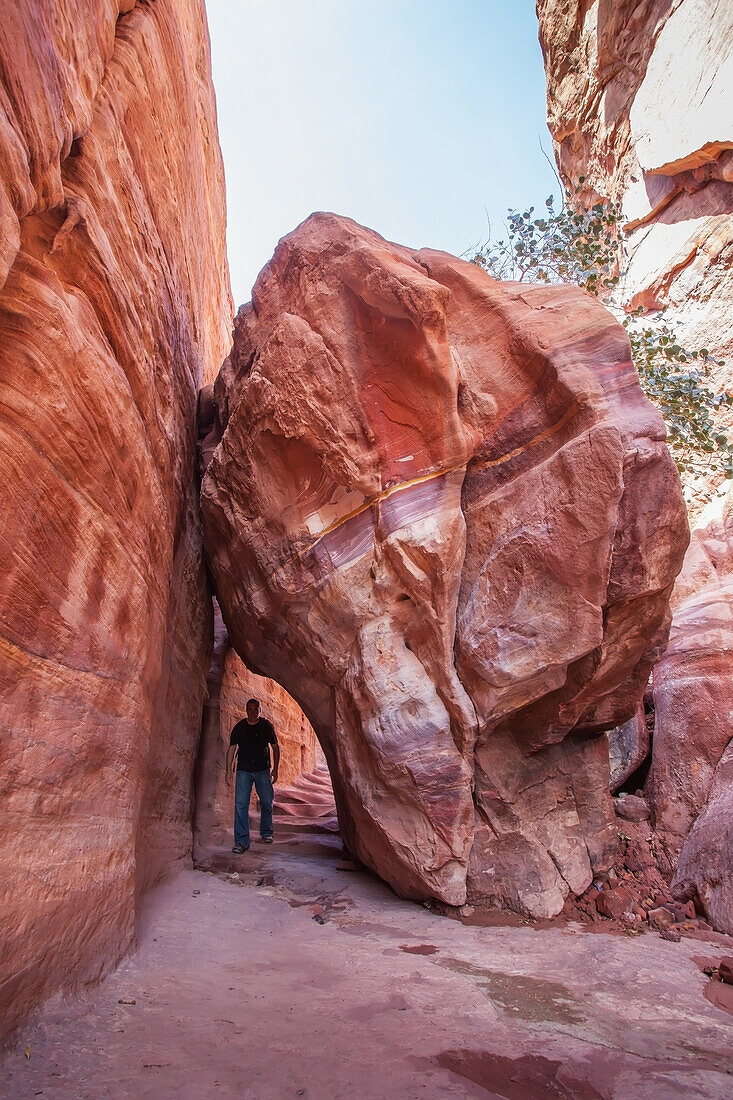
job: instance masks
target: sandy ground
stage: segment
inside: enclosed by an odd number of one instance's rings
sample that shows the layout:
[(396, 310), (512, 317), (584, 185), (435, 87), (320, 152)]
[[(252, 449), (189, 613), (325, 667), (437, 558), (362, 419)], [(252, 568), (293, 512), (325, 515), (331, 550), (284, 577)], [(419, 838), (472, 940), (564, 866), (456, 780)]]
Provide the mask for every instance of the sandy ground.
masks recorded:
[(619, 1100), (733, 1096), (733, 1017), (704, 998), (705, 978), (694, 957), (733, 953), (729, 948), (686, 940), (671, 944), (652, 932), (640, 937), (584, 933), (580, 927), (468, 927), (397, 898), (371, 875), (338, 870), (339, 838), (325, 837), (304, 843), (281, 842), (268, 849), (255, 840), (246, 856), (214, 855), (213, 872), (187, 871), (149, 895), (140, 929), (139, 950), (98, 987), (82, 996), (50, 1002), (0, 1067), (0, 1094), (22, 1100), (28, 1097), (278, 1098), (305, 1097), (315, 1100), (450, 1097), (561, 1098)]

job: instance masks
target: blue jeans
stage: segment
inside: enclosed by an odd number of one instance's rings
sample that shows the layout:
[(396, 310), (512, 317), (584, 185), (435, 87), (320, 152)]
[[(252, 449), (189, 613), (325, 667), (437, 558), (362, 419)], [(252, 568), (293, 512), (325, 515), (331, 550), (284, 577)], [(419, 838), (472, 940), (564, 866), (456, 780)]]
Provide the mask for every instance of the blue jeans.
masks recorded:
[(274, 793), (270, 770), (252, 771), (236, 770), (234, 830), (234, 841), (247, 847), (250, 843), (249, 820), (249, 809), (252, 787), (254, 784), (261, 806), (260, 831), (262, 838), (273, 836), (272, 820)]

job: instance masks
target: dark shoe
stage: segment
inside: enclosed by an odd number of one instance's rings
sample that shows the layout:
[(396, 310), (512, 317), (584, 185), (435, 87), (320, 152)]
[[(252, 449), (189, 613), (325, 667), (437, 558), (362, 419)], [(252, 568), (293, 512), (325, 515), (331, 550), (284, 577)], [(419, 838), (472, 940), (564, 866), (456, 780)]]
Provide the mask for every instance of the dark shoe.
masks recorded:
[(273, 842), (273, 837), (271, 836), (265, 836), (267, 837), (262, 837), (262, 842), (266, 844), (272, 844)]
[(232, 853), (237, 854), (242, 854), (248, 850), (249, 845), (244, 845), (240, 843), (235, 843), (232, 849)]

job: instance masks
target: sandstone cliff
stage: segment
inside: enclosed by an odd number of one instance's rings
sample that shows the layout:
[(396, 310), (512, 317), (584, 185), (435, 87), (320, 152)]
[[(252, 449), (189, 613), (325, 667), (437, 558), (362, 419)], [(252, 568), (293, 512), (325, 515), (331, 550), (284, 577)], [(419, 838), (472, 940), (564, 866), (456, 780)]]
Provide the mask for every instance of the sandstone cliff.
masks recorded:
[(559, 911), (568, 892), (581, 893), (612, 859), (615, 837), (606, 739), (597, 735), (632, 716), (669, 630), (668, 597), (687, 543), (687, 524), (677, 475), (665, 445), (662, 419), (641, 393), (624, 331), (597, 302), (574, 288), (498, 284), (477, 267), (441, 253), (404, 249), (342, 217), (315, 214), (281, 242), (235, 322), (234, 347), (216, 382), (202, 454), (210, 457), (202, 488), (206, 546), (229, 636), (248, 664), (284, 685), (313, 723), (329, 762), (346, 845), (405, 896), (480, 901), (542, 916)]
[[(537, 7), (547, 78), (549, 123), (562, 178), (572, 186), (584, 175), (586, 193), (620, 200), (628, 225), (628, 266), (618, 294), (625, 305), (652, 310), (669, 306), (677, 330), (690, 346), (704, 347), (728, 361), (712, 372), (713, 386), (733, 392), (733, 112), (733, 6), (726, 0), (643, 0), (636, 2), (538, 0)], [(731, 932), (729, 880), (731, 864), (730, 692), (733, 687), (730, 492), (726, 503), (718, 502), (718, 515), (700, 518), (672, 598), (674, 614), (669, 647), (654, 672), (655, 716), (653, 754), (648, 791), (662, 859), (679, 892), (696, 898), (715, 926)], [(630, 763), (646, 750), (631, 724), (616, 736), (620, 758), (628, 748)], [(730, 435), (733, 416), (729, 406), (717, 414)], [(692, 495), (692, 514), (698, 517), (702, 501)]]
[(210, 605), (202, 562), (194, 469), (196, 393), (218, 368), (227, 345), (231, 309), (224, 235), (224, 190), (203, 0), (100, 0), (35, 4), (12, 1), (4, 6), (0, 42), (0, 342), (0, 445), (3, 471), (0, 588), (0, 680), (3, 696), (2, 776), (4, 808), (1, 848), (3, 958), (0, 989), (4, 1024), (14, 1024), (44, 993), (96, 977), (129, 947), (135, 934), (135, 895), (190, 852), (191, 777), (210, 649)]
[[(669, 306), (679, 332), (690, 347), (705, 347), (728, 363), (712, 373), (714, 387), (733, 389), (733, 142), (733, 5), (727, 0), (591, 0), (538, 0), (537, 9), (547, 76), (548, 122), (554, 139), (557, 162), (564, 181), (572, 187), (585, 175), (587, 192), (620, 201), (628, 224), (628, 266), (619, 294), (626, 305), (652, 310)], [(731, 409), (721, 419), (731, 427)]]

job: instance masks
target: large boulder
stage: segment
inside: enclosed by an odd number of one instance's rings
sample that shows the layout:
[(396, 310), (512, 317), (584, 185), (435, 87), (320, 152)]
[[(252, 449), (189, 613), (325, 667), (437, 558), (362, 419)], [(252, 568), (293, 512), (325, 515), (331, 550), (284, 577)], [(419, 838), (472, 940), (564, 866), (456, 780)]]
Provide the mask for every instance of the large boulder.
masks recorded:
[(203, 562), (195, 469), (195, 395), (219, 367), (228, 345), (231, 311), (225, 245), (224, 187), (203, 6), (199, 1), (59, 0), (54, 3), (4, 4), (0, 51), (0, 424), (2, 537), (0, 541), (0, 681), (3, 697), (2, 773), (0, 1031), (18, 1022), (43, 995), (96, 978), (134, 943), (137, 896), (166, 872), (191, 860), (191, 780), (210, 650), (211, 611)]
[(309, 716), (327, 755), (346, 844), (403, 895), (461, 904), (467, 896), (541, 915), (558, 912), (569, 890), (579, 894), (611, 859), (616, 831), (608, 785), (608, 748), (602, 733), (633, 716), (669, 628), (668, 596), (687, 542), (687, 524), (677, 475), (665, 445), (662, 419), (641, 393), (624, 331), (598, 303), (577, 289), (497, 283), (477, 267), (441, 253), (398, 247), (342, 217), (315, 214), (281, 242), (236, 320), (233, 349), (216, 382), (202, 498), (207, 552), (232, 643), (250, 667), (281, 682)]

